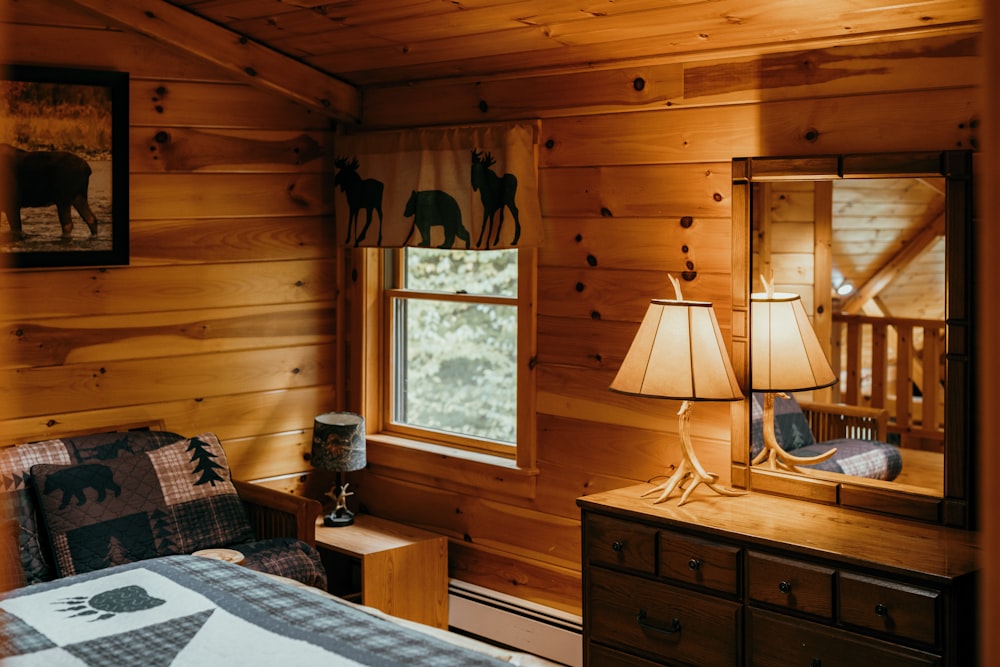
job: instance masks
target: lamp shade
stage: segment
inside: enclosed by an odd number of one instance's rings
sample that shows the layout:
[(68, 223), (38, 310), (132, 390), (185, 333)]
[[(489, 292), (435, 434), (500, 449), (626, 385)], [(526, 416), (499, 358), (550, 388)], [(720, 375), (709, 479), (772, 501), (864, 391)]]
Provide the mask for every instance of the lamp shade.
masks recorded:
[(770, 392), (801, 391), (826, 387), (835, 383), (837, 379), (817, 338), (803, 306), (799, 295), (790, 293), (762, 293), (751, 294), (751, 384), (753, 390)]
[(311, 462), (313, 466), (324, 471), (337, 472), (346, 472), (360, 470), (366, 466), (365, 420), (362, 416), (347, 412), (331, 412), (315, 416), (312, 446)]
[(711, 303), (676, 300), (652, 300), (632, 343), (610, 389), (622, 393), (667, 399), (690, 400), (739, 400), (743, 396), (730, 363), (713, 308)]

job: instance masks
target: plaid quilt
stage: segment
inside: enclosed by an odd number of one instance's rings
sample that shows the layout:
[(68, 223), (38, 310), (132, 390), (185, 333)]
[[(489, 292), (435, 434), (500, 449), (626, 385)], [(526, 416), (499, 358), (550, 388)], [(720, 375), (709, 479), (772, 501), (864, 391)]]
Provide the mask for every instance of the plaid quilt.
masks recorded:
[(19, 589), (0, 602), (0, 660), (26, 666), (81, 665), (209, 666), (230, 665), (323, 665), (349, 667), (485, 667), (509, 664), (463, 646), (454, 645), (337, 600), (288, 585), (237, 565), (195, 556), (168, 556), (70, 577)]
[[(812, 464), (801, 464), (801, 469), (814, 469), (872, 479), (891, 481), (899, 475), (902, 469), (902, 456), (897, 446), (883, 442), (852, 439), (842, 439), (820, 442), (815, 442), (806, 418), (795, 399), (776, 396), (774, 405), (775, 437), (781, 448), (797, 456), (808, 457), (821, 455), (833, 448), (838, 449), (831, 459)], [(763, 448), (763, 410), (764, 396), (759, 392), (753, 392), (751, 406), (751, 458), (756, 457)]]
[(902, 457), (898, 447), (893, 445), (876, 441), (866, 441), (851, 439), (837, 439), (804, 447), (796, 451), (796, 455), (813, 456), (822, 454), (832, 448), (837, 448), (837, 453), (830, 459), (803, 467), (807, 469), (817, 469), (871, 479), (890, 481), (895, 479), (902, 470)]

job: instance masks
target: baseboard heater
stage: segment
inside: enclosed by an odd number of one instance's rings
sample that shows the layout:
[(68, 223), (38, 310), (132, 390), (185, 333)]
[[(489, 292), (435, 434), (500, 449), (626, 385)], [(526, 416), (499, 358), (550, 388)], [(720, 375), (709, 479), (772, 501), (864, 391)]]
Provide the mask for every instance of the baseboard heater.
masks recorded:
[(582, 621), (579, 616), (464, 582), (452, 579), (449, 584), (449, 624), (453, 630), (502, 646), (534, 654), (570, 667), (580, 667), (582, 663)]

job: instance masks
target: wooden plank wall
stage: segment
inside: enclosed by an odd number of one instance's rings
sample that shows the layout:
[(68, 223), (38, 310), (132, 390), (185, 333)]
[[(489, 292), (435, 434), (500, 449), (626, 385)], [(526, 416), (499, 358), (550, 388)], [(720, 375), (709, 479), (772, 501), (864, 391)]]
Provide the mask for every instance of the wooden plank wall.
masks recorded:
[[(667, 273), (689, 272), (694, 279), (682, 282), (685, 297), (714, 301), (724, 333), (729, 336), (733, 247), (730, 231), (730, 161), (733, 157), (975, 147), (978, 118), (979, 55), (976, 37), (960, 35), (751, 58), (735, 57), (484, 81), (445, 81), (365, 90), (366, 127), (382, 128), (542, 117), (541, 186), (546, 242), (539, 254), (538, 481), (536, 498), (506, 502), (442, 490), (434, 484), (380, 474), (359, 481), (368, 507), (376, 513), (448, 534), (452, 574), (473, 583), (573, 611), (580, 608), (578, 496), (655, 477), (678, 458), (676, 404), (611, 394), (607, 388), (651, 297), (669, 296)], [(213, 70), (49, 0), (0, 1), (14, 25), (8, 47), (19, 61), (123, 68), (132, 71), (132, 266), (122, 269), (5, 272), (0, 392), (0, 428), (5, 442), (58, 429), (72, 431), (157, 418), (176, 431), (214, 430), (221, 436), (240, 476), (259, 477), (306, 470), (302, 457), (313, 414), (338, 402), (338, 360), (349, 342), (338, 340), (337, 291), (343, 277), (329, 233), (331, 135), (324, 120), (272, 96), (233, 83)], [(698, 404), (693, 426), (702, 463), (728, 478), (730, 422), (726, 405)], [(292, 146), (320, 145), (321, 155), (299, 163)], [(154, 140), (160, 131), (169, 133), (171, 153)]]
[(130, 263), (129, 267), (2, 271), (0, 298), (0, 443), (156, 421), (184, 435), (211, 429), (222, 438), (237, 476), (258, 477), (308, 468), (302, 457), (310, 444), (313, 415), (335, 407), (338, 399), (337, 329), (338, 261), (332, 242), (332, 200), (323, 183), (329, 174), (332, 134), (329, 120), (273, 95), (234, 82), (225, 72), (110, 25), (95, 15), (56, 0), (2, 1), (0, 7), (6, 61), (26, 64), (120, 69), (130, 72)]
[[(364, 481), (367, 502), (379, 512), (451, 534), (453, 574), (488, 587), (570, 609), (577, 608), (579, 553), (575, 497), (663, 474), (665, 463), (678, 462), (676, 403), (613, 395), (607, 388), (652, 297), (671, 296), (667, 273), (694, 272), (694, 280), (681, 282), (685, 297), (713, 301), (725, 336), (731, 331), (732, 257), (730, 159), (742, 156), (819, 154), (977, 147), (979, 64), (977, 38), (952, 36), (750, 58), (725, 58), (528, 78), (424, 83), (364, 91), (367, 125), (384, 128), (542, 117), (540, 178), (546, 240), (539, 256), (538, 336), (538, 491), (534, 501), (504, 505), (384, 477)], [(728, 475), (730, 415), (726, 406), (699, 403), (693, 419), (699, 457), (708, 469)]]

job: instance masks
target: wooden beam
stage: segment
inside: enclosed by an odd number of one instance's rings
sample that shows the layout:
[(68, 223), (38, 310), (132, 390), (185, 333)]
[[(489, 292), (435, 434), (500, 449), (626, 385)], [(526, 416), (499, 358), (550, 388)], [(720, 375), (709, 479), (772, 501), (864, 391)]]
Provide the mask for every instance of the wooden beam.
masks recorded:
[(842, 311), (847, 314), (857, 314), (867, 302), (876, 297), (883, 288), (887, 285), (911, 262), (938, 238), (945, 233), (944, 225), (945, 221), (944, 212), (940, 211), (920, 231), (882, 266), (848, 299), (843, 302)]
[(226, 28), (215, 24), (162, 0), (70, 0), (76, 4), (98, 13), (144, 35), (218, 65), (255, 85), (284, 96), (337, 120), (355, 124), (361, 121), (361, 97), (359, 91), (351, 85), (262, 45)]

